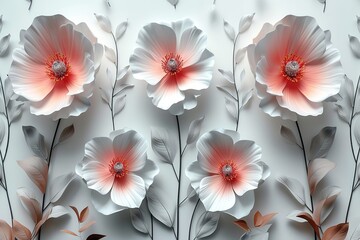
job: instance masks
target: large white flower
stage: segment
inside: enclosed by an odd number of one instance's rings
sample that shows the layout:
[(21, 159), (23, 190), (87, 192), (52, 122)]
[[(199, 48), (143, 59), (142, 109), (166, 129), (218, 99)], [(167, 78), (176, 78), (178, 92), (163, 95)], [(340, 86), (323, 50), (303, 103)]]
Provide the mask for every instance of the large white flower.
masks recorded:
[(193, 162), (186, 170), (186, 175), (190, 180), (192, 186), (199, 195), (199, 197), (207, 211), (223, 211), (233, 216), (238, 219), (248, 215), (254, 205), (255, 199), (253, 190), (257, 188), (270, 174), (269, 168), (264, 162), (260, 161), (261, 157), (261, 148), (252, 141), (244, 140), (240, 140), (240, 136), (238, 132), (224, 130), (214, 131), (206, 133), (198, 140), (197, 145), (198, 152), (197, 161)]
[(339, 93), (344, 76), (343, 70), (340, 61), (340, 52), (332, 46), (330, 39), (325, 33), (317, 24), (315, 19), (307, 16), (301, 17), (288, 15), (273, 26), (267, 23), (263, 27), (260, 33), (254, 40), (254, 44), (249, 47), (248, 55), (251, 68), (256, 77), (256, 86), (258, 95), (261, 100), (260, 107), (268, 114), (273, 117), (280, 116), (284, 119), (297, 120), (297, 115), (306, 116), (316, 116), (323, 113), (323, 102), (329, 100), (329, 98)]
[(97, 137), (88, 142), (85, 146), (85, 155), (82, 161), (76, 166), (76, 173), (86, 181), (88, 188), (93, 189), (92, 194), (92, 200), (96, 209), (103, 214), (108, 215), (129, 208), (139, 208), (149, 187), (153, 182), (154, 178), (160, 171), (153, 161), (147, 159), (147, 144), (140, 134), (132, 130), (127, 130), (123, 129), (111, 133), (110, 138), (104, 137)]
[(35, 18), (32, 24), (27, 30), (23, 32), (21, 41), (23, 45), (15, 50), (13, 54), (13, 61), (10, 69), (9, 76), (15, 93), (27, 99), (30, 105), (30, 112), (36, 115), (50, 115), (54, 120), (71, 116), (77, 116), (86, 111), (90, 104), (89, 98), (93, 95), (94, 75), (99, 66), (102, 53), (102, 48), (85, 23), (75, 24), (61, 15), (56, 15), (52, 16), (40, 16)]
[(175, 115), (180, 115), (186, 110), (194, 108), (197, 104), (196, 98), (200, 95), (200, 91), (209, 87), (213, 72), (214, 60), (213, 54), (206, 49), (207, 36), (200, 29), (196, 28), (191, 20), (188, 19), (168, 24), (151, 23), (147, 25), (140, 31), (137, 42), (139, 47), (135, 49), (134, 53), (130, 58), (130, 67), (135, 78), (144, 80), (148, 83), (147, 92), (148, 96), (152, 98), (153, 104), (161, 109), (168, 110)]

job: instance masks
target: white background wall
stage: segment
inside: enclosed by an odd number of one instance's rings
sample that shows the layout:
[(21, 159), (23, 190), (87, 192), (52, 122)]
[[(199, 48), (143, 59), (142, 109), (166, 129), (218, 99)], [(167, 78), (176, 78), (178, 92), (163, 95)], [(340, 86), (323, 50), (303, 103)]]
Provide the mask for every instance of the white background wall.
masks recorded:
[[(198, 107), (180, 116), (184, 142), (189, 123), (194, 119), (205, 115), (203, 131), (219, 128), (234, 129), (235, 126), (225, 110), (224, 97), (216, 88), (220, 76), (216, 68), (232, 69), (232, 44), (223, 31), (223, 17), (237, 28), (241, 15), (256, 13), (253, 25), (240, 41), (242, 47), (250, 43), (265, 22), (275, 23), (287, 14), (308, 15), (315, 17), (322, 28), (331, 30), (333, 43), (341, 52), (343, 64), (346, 74), (355, 81), (360, 73), (358, 65), (360, 61), (354, 58), (349, 48), (348, 34), (360, 36), (356, 26), (356, 17), (359, 13), (360, 5), (359, 0), (329, 0), (326, 12), (322, 13), (323, 7), (317, 0), (290, 1), (286, 0), (217, 0), (215, 7), (212, 0), (181, 0), (176, 10), (165, 0), (110, 0), (112, 7), (107, 7), (103, 0), (34, 0), (31, 11), (27, 11), (28, 3), (24, 0), (0, 0), (0, 12), (3, 16), (4, 25), (0, 36), (11, 33), (11, 49), (17, 48), (20, 29), (29, 27), (34, 17), (42, 15), (62, 14), (77, 23), (83, 21), (88, 24), (101, 43), (113, 46), (112, 38), (98, 27), (93, 13), (99, 13), (109, 16), (114, 26), (128, 18), (130, 27), (119, 42), (120, 66), (128, 65), (128, 60), (134, 49), (138, 32), (143, 25), (155, 21), (173, 21), (190, 17), (208, 36), (208, 49), (214, 53), (216, 60), (212, 85), (199, 99)], [(255, 140), (263, 149), (263, 160), (272, 168), (272, 176), (256, 193), (257, 199), (255, 209), (264, 213), (278, 212), (271, 231), (271, 240), (296, 240), (311, 239), (312, 233), (310, 228), (289, 222), (286, 217), (291, 210), (301, 208), (276, 181), (277, 177), (285, 175), (294, 177), (305, 182), (305, 172), (301, 151), (295, 146), (291, 145), (280, 136), (280, 126), (283, 124), (295, 130), (294, 123), (269, 117), (258, 108), (258, 100), (255, 96), (250, 105), (241, 114), (239, 131), (243, 139)], [(327, 106), (323, 115), (316, 118), (311, 117), (299, 119), (307, 146), (309, 146), (311, 137), (325, 126), (336, 126), (338, 129), (333, 147), (327, 157), (338, 165), (323, 184), (340, 186), (343, 190), (333, 213), (325, 225), (329, 226), (344, 221), (347, 202), (351, 186), (353, 167), (347, 126), (339, 120), (332, 106)], [(62, 126), (75, 123), (76, 134), (55, 151), (49, 179), (73, 170), (76, 163), (82, 159), (86, 142), (95, 136), (107, 136), (111, 129), (111, 121), (109, 109), (100, 99), (99, 91), (96, 91), (92, 99), (92, 107), (78, 118), (71, 118), (62, 122)], [(15, 217), (27, 226), (31, 226), (31, 221), (20, 204), (16, 196), (16, 188), (21, 187), (33, 188), (32, 184), (16, 162), (32, 155), (27, 147), (21, 129), (21, 125), (34, 125), (50, 142), (56, 124), (45, 117), (30, 116), (27, 110), (21, 120), (13, 125), (8, 159), (6, 163), (10, 191)], [(150, 142), (150, 126), (167, 127), (176, 138), (176, 124), (175, 117), (154, 107), (146, 94), (146, 85), (142, 81), (130, 80), (136, 87), (128, 92), (126, 109), (115, 119), (117, 128), (128, 127), (137, 130)], [(91, 216), (97, 223), (89, 232), (105, 233), (110, 240), (135, 239), (149, 239), (146, 235), (139, 234), (132, 228), (127, 211), (109, 216), (103, 216), (92, 209)], [(71, 185), (61, 201), (65, 206), (72, 205), (81, 208), (91, 204), (89, 199), (90, 193), (83, 183), (78, 182)], [(58, 231), (65, 228), (77, 229), (75, 217), (48, 222), (43, 239), (58, 240), (75, 239)], [(238, 239), (242, 231), (232, 223), (232, 218), (222, 215), (219, 228), (210, 239), (227, 240)], [(164, 191), (168, 193), (177, 186), (168, 165), (160, 165), (162, 170), (160, 178), (167, 187)], [(182, 208), (181, 239), (187, 239), (188, 222), (193, 205), (189, 204)], [(358, 191), (354, 197), (354, 203), (350, 217), (352, 230), (360, 222), (359, 205), (360, 196)], [(10, 53), (6, 58), (0, 58), (0, 77), (5, 78), (12, 60)], [(5, 194), (0, 189), (0, 218), (9, 219)], [(155, 239), (173, 239), (171, 232), (156, 224)], [(105, 79), (106, 66), (111, 66), (105, 57), (96, 81), (99, 86)], [(184, 166), (196, 159), (196, 151), (192, 146), (184, 157)], [(247, 68), (246, 78), (249, 82), (253, 82), (247, 63), (243, 62), (239, 68)], [(151, 159), (156, 159), (150, 147), (148, 153)], [(187, 185), (184, 181), (182, 195), (186, 194)], [(175, 203), (175, 194), (171, 201)]]

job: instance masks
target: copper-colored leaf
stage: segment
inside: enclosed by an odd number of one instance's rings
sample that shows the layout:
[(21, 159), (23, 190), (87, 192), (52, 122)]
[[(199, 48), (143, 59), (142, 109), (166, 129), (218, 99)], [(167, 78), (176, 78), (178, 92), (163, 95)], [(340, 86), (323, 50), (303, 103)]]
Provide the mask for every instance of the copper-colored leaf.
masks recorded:
[(318, 184), (329, 172), (335, 168), (335, 163), (332, 162), (324, 158), (317, 158), (309, 162), (308, 182), (309, 184), (310, 192), (312, 195), (315, 191)]
[(88, 236), (86, 240), (98, 240), (103, 238), (107, 236), (106, 235), (96, 234), (92, 234)]
[(240, 220), (242, 219), (235, 221), (234, 222), (234, 223), (245, 231), (249, 231), (250, 229), (250, 228), (245, 220)]
[(95, 221), (90, 221), (92, 222), (89, 222), (80, 228), (79, 231), (80, 233), (85, 231), (93, 225), (95, 224)]
[(268, 224), (277, 213), (271, 213), (263, 216), (259, 211), (257, 211), (254, 216), (254, 226), (256, 227), (260, 227), (265, 225)]
[(79, 212), (77, 208), (73, 206), (70, 206), (70, 207), (75, 213), (77, 217), (78, 221), (79, 223), (80, 221), (80, 216)]
[(85, 208), (81, 211), (79, 221), (82, 223), (88, 218), (89, 214), (89, 208), (87, 207)]
[(328, 186), (321, 191), (319, 195), (321, 196), (319, 201), (318, 202), (315, 207), (314, 214), (314, 219), (317, 224), (320, 225), (325, 221), (332, 211), (334, 207), (336, 199), (340, 195), (341, 191), (342, 190), (338, 187), (332, 186)]
[(17, 191), (17, 193), (21, 202), (23, 206), (27, 211), (30, 215), (34, 223), (38, 223), (42, 218), (42, 213), (40, 204), (27, 190), (23, 188), (19, 188)]
[(0, 220), (0, 239), (3, 240), (13, 240), (14, 238), (12, 230), (9, 224), (6, 222), (2, 220)]
[(27, 240), (31, 239), (32, 235), (30, 230), (19, 222), (15, 220), (13, 222), (13, 226), (12, 230), (15, 238), (16, 237), (19, 240)]
[(324, 234), (322, 240), (343, 240), (345, 239), (348, 232), (349, 226), (349, 224), (347, 223), (342, 223), (337, 225), (336, 225), (327, 229)]
[(70, 235), (77, 236), (79, 235), (70, 230), (64, 229), (60, 231)]
[(34, 156), (28, 159), (20, 161), (18, 161), (19, 166), (23, 169), (30, 179), (39, 189), (43, 194), (46, 190), (47, 181), (48, 173), (48, 165), (46, 161), (38, 157)]
[(318, 237), (320, 238), (319, 228), (317, 224), (315, 222), (313, 218), (309, 213), (303, 212), (296, 216), (298, 217), (306, 220), (311, 226), (315, 232)]

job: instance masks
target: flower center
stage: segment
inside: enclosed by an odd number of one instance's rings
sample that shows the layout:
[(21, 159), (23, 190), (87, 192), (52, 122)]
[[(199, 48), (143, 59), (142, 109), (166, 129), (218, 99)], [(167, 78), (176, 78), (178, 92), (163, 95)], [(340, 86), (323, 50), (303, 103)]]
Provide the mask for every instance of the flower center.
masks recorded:
[(237, 178), (236, 168), (235, 164), (231, 161), (230, 161), (221, 165), (220, 169), (220, 173), (225, 180), (230, 182)]
[(115, 158), (114, 157), (109, 165), (109, 169), (110, 173), (116, 177), (117, 178), (121, 178), (128, 174), (128, 168), (126, 162), (116, 157)]
[(180, 55), (172, 53), (168, 54), (162, 59), (162, 69), (163, 69), (165, 73), (170, 73), (168, 74), (174, 75), (178, 73), (182, 70), (183, 62), (183, 61)]
[(293, 54), (288, 54), (288, 55), (284, 57), (281, 67), (281, 73), (284, 78), (289, 81), (295, 83), (301, 80), (302, 79), (305, 67), (305, 62), (299, 57)]
[(48, 59), (45, 64), (46, 68), (46, 72), (49, 78), (54, 81), (61, 81), (69, 75), (70, 71), (70, 66), (69, 62), (67, 58), (64, 54), (58, 53), (57, 53), (48, 58)]

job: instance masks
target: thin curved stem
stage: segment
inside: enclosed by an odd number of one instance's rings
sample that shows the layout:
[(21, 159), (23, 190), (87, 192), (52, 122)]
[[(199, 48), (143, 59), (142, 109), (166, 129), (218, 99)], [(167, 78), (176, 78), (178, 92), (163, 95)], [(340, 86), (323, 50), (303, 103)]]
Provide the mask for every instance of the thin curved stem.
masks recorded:
[(111, 99), (110, 108), (111, 112), (112, 122), (113, 131), (115, 131), (115, 124), (114, 107), (114, 93), (117, 80), (118, 72), (119, 69), (118, 68), (119, 63), (118, 58), (118, 47), (117, 43), (116, 38), (113, 32), (111, 34), (113, 38), (115, 46), (116, 52), (116, 61), (115, 65), (116, 67), (116, 71), (114, 83), (112, 89)]
[(236, 67), (236, 59), (235, 61), (236, 53), (236, 46), (238, 39), (240, 35), (240, 33), (238, 33), (234, 41), (233, 50), (233, 77), (235, 90), (236, 94), (237, 106), (237, 112), (236, 127), (236, 131), (238, 131), (239, 124), (240, 112), (240, 102), (238, 90), (238, 87), (236, 83), (236, 73), (235, 75)]
[[(298, 121), (295, 121), (298, 132), (301, 144), (301, 146), (303, 154), (304, 161), (306, 172), (306, 178), (308, 175), (308, 161), (307, 159), (305, 147), (301, 131)], [(314, 210), (314, 208), (313, 198), (311, 194), (310, 193), (310, 198), (311, 208), (306, 205), (308, 209), (312, 214)], [(314, 239), (316, 240), (317, 238), (317, 236), (315, 230), (314, 231)], [(318, 227), (321, 229), (321, 226)]]
[[(48, 169), (50, 170), (51, 163), (53, 150), (55, 145), (55, 142), (59, 128), (61, 121), (61, 119), (59, 119), (56, 126), (53, 137), (49, 152), (48, 161)], [(48, 203), (45, 207), (46, 192), (46, 190), (44, 194), (43, 193), (42, 206), (42, 213), (49, 205)], [(40, 240), (41, 239), (42, 227), (40, 227), (38, 236), (38, 240)]]
[(179, 182), (179, 178), (177, 174), (175, 169), (174, 164), (171, 164), (172, 168), (173, 171), (177, 181)]
[(355, 168), (353, 176), (352, 186), (350, 195), (347, 209), (345, 219), (345, 223), (348, 222), (348, 218), (349, 216), (350, 210), (352, 203), (353, 195), (358, 186), (356, 182), (357, 172), (357, 166), (359, 158), (360, 150), (359, 148), (357, 155), (357, 157), (355, 161)]
[(30, 4), (28, 10), (30, 11), (31, 8), (33, 3), (33, 0), (29, 0)]
[(196, 211), (200, 202), (200, 199), (198, 199), (193, 211), (191, 218), (189, 227), (188, 240), (191, 240), (191, 235), (192, 225), (195, 214)]
[(181, 185), (182, 161), (182, 157), (181, 153), (182, 149), (181, 138), (181, 131), (180, 127), (179, 118), (177, 114), (176, 116), (177, 128), (178, 132), (179, 150), (180, 154), (179, 155), (179, 167), (178, 182), (177, 201), (177, 231), (176, 238), (177, 240), (179, 239), (180, 225), (180, 199)]

